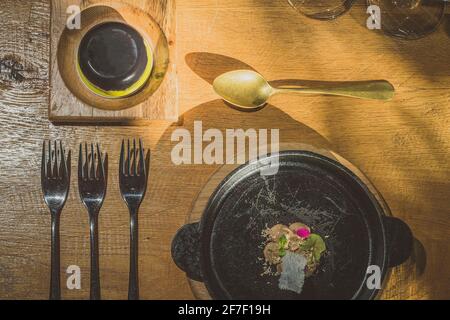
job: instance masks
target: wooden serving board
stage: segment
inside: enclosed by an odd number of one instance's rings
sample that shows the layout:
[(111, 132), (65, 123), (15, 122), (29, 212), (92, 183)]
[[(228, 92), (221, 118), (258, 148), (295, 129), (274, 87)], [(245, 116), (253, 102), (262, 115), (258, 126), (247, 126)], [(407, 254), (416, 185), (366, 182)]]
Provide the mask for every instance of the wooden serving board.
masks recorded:
[[(99, 124), (142, 125), (148, 124), (152, 120), (161, 120), (173, 122), (178, 121), (178, 90), (175, 61), (176, 55), (176, 34), (176, 5), (175, 0), (117, 0), (113, 1), (103, 0), (51, 0), (52, 9), (51, 14), (51, 64), (50, 95), (48, 116), (51, 121), (58, 124), (70, 123), (74, 124), (81, 123)], [(61, 45), (60, 40), (70, 14), (66, 12), (70, 5), (78, 5), (81, 10), (94, 5), (116, 6), (124, 5), (150, 16), (159, 25), (167, 40), (169, 55), (167, 71), (161, 84), (156, 91), (142, 102), (133, 103), (131, 108), (116, 111), (100, 109), (90, 105), (89, 101), (96, 101), (95, 96), (90, 99), (80, 99), (79, 95), (73, 93), (66, 85), (67, 81), (79, 81), (72, 73), (69, 77), (60, 75), (67, 70), (60, 70), (62, 61), (58, 61), (58, 51)], [(107, 100), (104, 105), (108, 104)]]

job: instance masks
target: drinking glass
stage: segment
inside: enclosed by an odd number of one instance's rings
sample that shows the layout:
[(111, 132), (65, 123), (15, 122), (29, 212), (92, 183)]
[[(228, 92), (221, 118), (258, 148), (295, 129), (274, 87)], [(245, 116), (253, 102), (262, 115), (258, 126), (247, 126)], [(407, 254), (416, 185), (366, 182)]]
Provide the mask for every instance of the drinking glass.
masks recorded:
[(316, 19), (325, 20), (329, 20), (334, 19), (346, 12), (350, 9), (354, 1), (355, 0), (288, 0), (289, 4), (296, 9), (301, 13), (308, 17)]
[(377, 5), (380, 9), (380, 21), (383, 32), (391, 36), (407, 39), (417, 39), (434, 32), (443, 19), (447, 0), (368, 0), (368, 5)]

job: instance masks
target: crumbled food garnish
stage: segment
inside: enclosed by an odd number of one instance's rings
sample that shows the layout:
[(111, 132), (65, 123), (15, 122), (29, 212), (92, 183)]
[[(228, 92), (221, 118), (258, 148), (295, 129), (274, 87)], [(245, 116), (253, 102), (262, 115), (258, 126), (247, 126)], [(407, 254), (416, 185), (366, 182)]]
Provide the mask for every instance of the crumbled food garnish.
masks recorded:
[[(306, 278), (314, 274), (317, 270), (319, 266), (321, 257), (326, 250), (326, 246), (321, 236), (311, 232), (310, 227), (300, 222), (293, 223), (288, 227), (282, 224), (278, 224), (261, 232), (267, 239), (264, 249), (265, 267), (268, 268), (274, 267), (278, 275), (283, 273), (284, 265), (283, 261), (287, 258), (290, 262), (299, 255), (305, 260), (303, 274)], [(292, 269), (288, 278), (292, 278)], [(271, 274), (266, 270), (263, 274)], [(297, 292), (302, 290), (293, 290)], [(300, 273), (298, 276), (301, 277)]]

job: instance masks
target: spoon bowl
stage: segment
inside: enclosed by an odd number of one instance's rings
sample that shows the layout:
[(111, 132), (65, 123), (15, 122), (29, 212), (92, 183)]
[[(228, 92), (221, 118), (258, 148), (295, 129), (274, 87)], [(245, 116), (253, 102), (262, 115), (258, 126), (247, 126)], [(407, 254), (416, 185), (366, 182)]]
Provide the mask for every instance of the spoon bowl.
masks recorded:
[(216, 78), (213, 83), (214, 90), (226, 101), (231, 104), (243, 108), (258, 108), (265, 104), (270, 97), (274, 92), (274, 90), (264, 78), (259, 74), (253, 71), (247, 70), (238, 70), (225, 73)]

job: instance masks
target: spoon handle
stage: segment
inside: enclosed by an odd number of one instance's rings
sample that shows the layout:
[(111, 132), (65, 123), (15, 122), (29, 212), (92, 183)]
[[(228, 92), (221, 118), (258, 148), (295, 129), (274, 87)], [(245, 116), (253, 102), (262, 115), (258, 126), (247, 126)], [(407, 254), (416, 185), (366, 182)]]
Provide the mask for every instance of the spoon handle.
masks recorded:
[(317, 85), (313, 87), (297, 86), (281, 86), (273, 89), (275, 94), (282, 93), (291, 93), (314, 94), (321, 94), (330, 95), (351, 97), (364, 99), (385, 100), (390, 100), (394, 95), (395, 90), (392, 84), (384, 80), (375, 80), (373, 81), (365, 81), (337, 82), (330, 84)]

